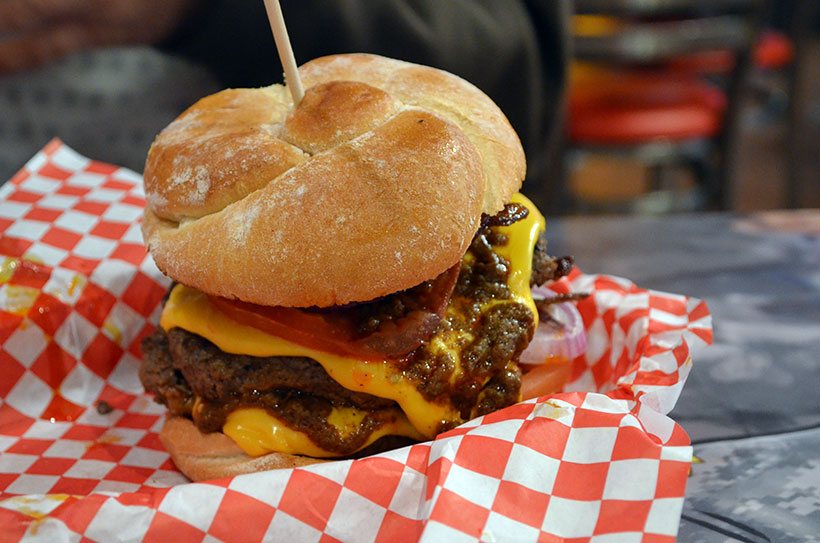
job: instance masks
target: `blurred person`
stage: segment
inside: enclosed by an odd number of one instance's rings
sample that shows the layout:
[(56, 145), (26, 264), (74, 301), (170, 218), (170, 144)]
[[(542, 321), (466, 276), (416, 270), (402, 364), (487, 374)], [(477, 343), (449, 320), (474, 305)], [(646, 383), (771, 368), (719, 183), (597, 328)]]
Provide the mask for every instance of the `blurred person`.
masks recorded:
[[(298, 63), (331, 53), (368, 52), (437, 67), (462, 76), (476, 85), (496, 101), (519, 133), (528, 156), (528, 179), (535, 189), (544, 188), (549, 152), (559, 135), (567, 62), (569, 1), (561, 0), (281, 0)], [(75, 52), (107, 46), (153, 44), (161, 50), (205, 65), (227, 87), (264, 86), (281, 80), (282, 73), (262, 0), (0, 0), (0, 73), (20, 72), (55, 60)]]
[(171, 33), (196, 4), (197, 0), (0, 0), (0, 72), (12, 72), (32, 68), (61, 58), (71, 53), (104, 46), (159, 43)]

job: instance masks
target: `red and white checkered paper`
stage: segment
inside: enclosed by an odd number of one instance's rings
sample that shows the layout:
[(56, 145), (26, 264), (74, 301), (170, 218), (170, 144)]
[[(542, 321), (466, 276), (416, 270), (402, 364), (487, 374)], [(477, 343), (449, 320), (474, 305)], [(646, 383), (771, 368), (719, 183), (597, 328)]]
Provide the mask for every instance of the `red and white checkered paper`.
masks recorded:
[[(140, 177), (133, 172), (83, 158), (58, 141), (53, 141), (0, 190), (0, 355), (0, 535), (2, 541), (292, 541), (509, 541), (655, 543), (675, 541), (691, 457), (688, 435), (665, 414), (673, 407), (691, 367), (690, 346), (711, 342), (711, 318), (705, 304), (685, 297), (643, 290), (621, 278), (577, 273), (553, 286), (556, 291), (591, 291), (594, 295), (578, 304), (589, 334), (588, 353), (576, 360), (568, 392), (519, 404), (460, 426), (430, 442), (359, 460), (332, 462), (191, 485), (175, 468), (156, 436), (163, 423), (163, 410), (145, 395), (137, 376), (141, 340), (157, 321), (159, 304), (168, 284), (143, 249), (138, 223), (144, 201)], [(102, 399), (115, 409), (101, 415), (94, 406)]]

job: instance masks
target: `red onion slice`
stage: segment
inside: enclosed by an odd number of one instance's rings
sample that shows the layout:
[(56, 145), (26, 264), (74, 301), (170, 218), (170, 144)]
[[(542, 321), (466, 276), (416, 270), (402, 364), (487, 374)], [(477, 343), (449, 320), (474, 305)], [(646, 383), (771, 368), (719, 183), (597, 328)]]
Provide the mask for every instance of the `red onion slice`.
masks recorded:
[[(587, 343), (586, 333), (581, 315), (573, 304), (569, 302), (550, 305), (546, 309), (553, 320), (542, 319), (535, 331), (533, 339), (528, 346), (522, 353), (519, 360), (523, 364), (538, 365), (561, 361), (572, 360), (586, 351)], [(533, 289), (534, 294), (543, 294)], [(548, 291), (547, 296), (553, 294)]]

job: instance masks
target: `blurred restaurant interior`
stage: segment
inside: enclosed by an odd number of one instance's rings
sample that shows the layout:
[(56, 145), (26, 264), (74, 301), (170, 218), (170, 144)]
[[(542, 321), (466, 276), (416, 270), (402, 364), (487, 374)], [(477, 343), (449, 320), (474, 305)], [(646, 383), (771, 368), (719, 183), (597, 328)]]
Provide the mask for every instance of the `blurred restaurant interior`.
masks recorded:
[(568, 108), (567, 147), (568, 187), (580, 210), (617, 210), (647, 212), (701, 208), (746, 211), (774, 208), (815, 207), (820, 205), (820, 178), (817, 152), (820, 106), (820, 43), (817, 31), (818, 2), (689, 1), (576, 0), (572, 27), (575, 60), (571, 68)]

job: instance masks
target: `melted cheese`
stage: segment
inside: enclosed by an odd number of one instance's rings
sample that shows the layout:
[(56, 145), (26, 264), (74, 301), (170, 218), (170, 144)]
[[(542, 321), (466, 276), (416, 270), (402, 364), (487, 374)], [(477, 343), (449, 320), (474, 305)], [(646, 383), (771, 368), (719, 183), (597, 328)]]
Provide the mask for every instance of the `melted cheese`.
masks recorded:
[[(230, 437), (247, 453), (252, 456), (259, 456), (272, 452), (307, 455), (312, 457), (323, 458), (338, 456), (338, 454), (324, 449), (316, 445), (307, 434), (291, 429), (277, 418), (266, 411), (258, 408), (241, 408), (230, 413), (223, 428), (223, 432)], [(394, 421), (384, 424), (370, 434), (368, 438), (357, 451), (362, 449), (384, 436), (393, 435), (406, 436), (415, 439), (422, 439), (404, 415), (397, 411)], [(364, 419), (367, 412), (350, 408), (334, 408), (326, 421), (333, 426), (342, 437), (352, 434)]]
[[(359, 360), (320, 351), (294, 343), (233, 320), (213, 306), (205, 293), (178, 284), (172, 291), (162, 313), (160, 324), (165, 331), (178, 327), (208, 339), (224, 352), (261, 357), (283, 356), (311, 358), (320, 364), (331, 378), (347, 389), (395, 401), (405, 413), (408, 424), (398, 422), (395, 427), (384, 426), (370, 438), (374, 441), (383, 435), (394, 434), (420, 438), (432, 438), (441, 425), (460, 418), (458, 412), (451, 406), (426, 400), (406, 375), (387, 362)], [(320, 449), (303, 433), (291, 430), (265, 411), (257, 409), (240, 409), (230, 415), (222, 431), (234, 439), (249, 454), (256, 455), (273, 450), (324, 457), (331, 454)], [(508, 244), (494, 249), (510, 263), (509, 286), (513, 299), (530, 307), (537, 324), (537, 312), (530, 291), (529, 281), (532, 269), (532, 254), (540, 233), (544, 230), (545, 221), (534, 205), (524, 195), (516, 194), (511, 201), (525, 205), (530, 212), (527, 218), (505, 227), (494, 227), (508, 237)], [(460, 345), (470, 338), (434, 338), (433, 346), (450, 354), (456, 366), (450, 381), (455, 383), (460, 375)], [(354, 415), (340, 410), (328, 420), (338, 428), (355, 423)], [(415, 429), (415, 436), (410, 436), (411, 429)]]
[(496, 253), (504, 257), (510, 264), (510, 272), (508, 283), (512, 295), (515, 300), (528, 306), (533, 313), (536, 327), (538, 323), (538, 312), (532, 297), (530, 283), (532, 268), (532, 256), (538, 239), (545, 228), (545, 219), (532, 202), (522, 194), (518, 193), (512, 197), (511, 201), (525, 206), (530, 211), (527, 217), (509, 226), (496, 227), (496, 231), (508, 236), (508, 243), (504, 246), (495, 247)]

